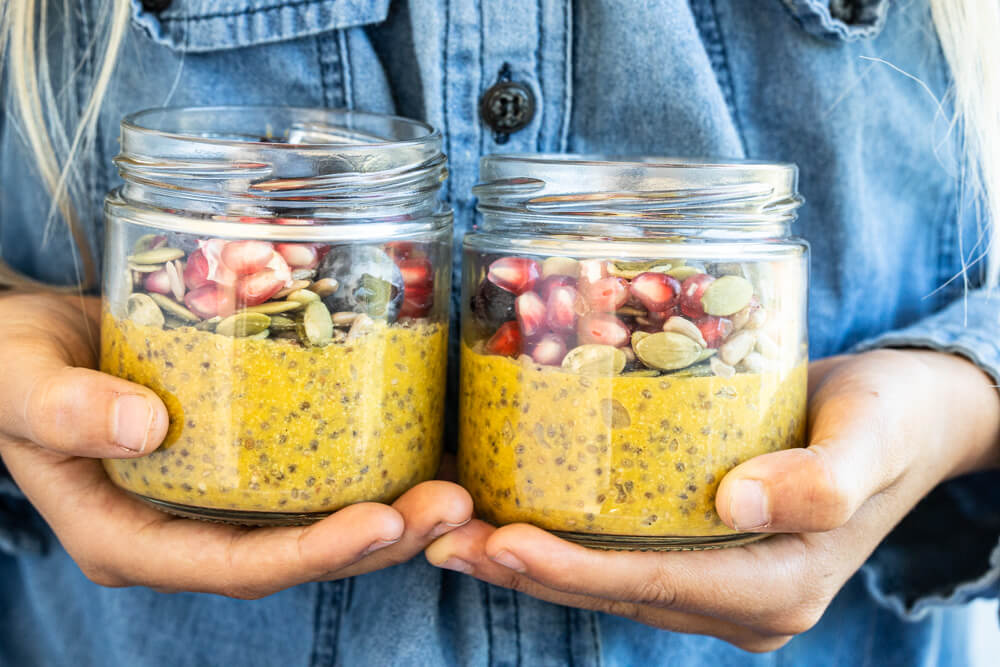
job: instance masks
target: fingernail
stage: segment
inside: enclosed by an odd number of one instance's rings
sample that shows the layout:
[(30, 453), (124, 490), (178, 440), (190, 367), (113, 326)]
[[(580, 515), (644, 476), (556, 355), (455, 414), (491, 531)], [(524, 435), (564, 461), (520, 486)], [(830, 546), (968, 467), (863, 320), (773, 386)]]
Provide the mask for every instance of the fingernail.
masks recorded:
[(153, 411), (147, 400), (143, 396), (126, 394), (117, 397), (113, 405), (114, 442), (127, 450), (142, 453), (146, 448), (153, 417)]
[(455, 571), (466, 574), (470, 574), (472, 571), (472, 566), (466, 562), (456, 557), (452, 557), (437, 566), (441, 568)]
[(770, 524), (768, 501), (762, 484), (755, 480), (739, 480), (733, 483), (730, 493), (730, 503), (729, 507), (734, 529), (739, 530), (751, 530), (765, 527)]
[(401, 540), (399, 538), (394, 540), (383, 540), (377, 541), (371, 544), (365, 551), (363, 555), (366, 556), (374, 552), (397, 543)]
[(459, 527), (466, 525), (471, 519), (465, 519), (467, 520), (457, 523), (441, 522), (436, 525), (429, 535), (432, 538), (436, 538)]
[(522, 561), (509, 551), (504, 550), (492, 557), (493, 561), (501, 565), (517, 572), (522, 573), (526, 571), (526, 566)]

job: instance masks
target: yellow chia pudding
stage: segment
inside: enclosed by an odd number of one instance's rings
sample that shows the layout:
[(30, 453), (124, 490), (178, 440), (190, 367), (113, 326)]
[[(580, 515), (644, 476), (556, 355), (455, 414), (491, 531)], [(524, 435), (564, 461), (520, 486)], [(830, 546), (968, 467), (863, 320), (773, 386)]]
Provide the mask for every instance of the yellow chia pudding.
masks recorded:
[(107, 472), (116, 484), (143, 497), (181, 506), (252, 512), (325, 513), (359, 501), (391, 501), (413, 485), (433, 477), (439, 463), (444, 404), (447, 327), (434, 323), (391, 324), (376, 322), (368, 333), (354, 340), (337, 340), (321, 347), (302, 346), (295, 340), (227, 336), (186, 326), (169, 329), (145, 325), (103, 314), (101, 370), (150, 387), (166, 402), (171, 426), (162, 447), (140, 459), (105, 461)]
[(736, 534), (722, 523), (714, 508), (716, 488), (726, 472), (745, 460), (764, 453), (804, 445), (807, 363), (782, 370), (730, 375), (588, 376), (505, 356), (482, 354), (462, 346), (459, 476), (472, 495), (479, 515), (495, 524), (526, 522), (557, 532), (631, 537), (710, 537)]

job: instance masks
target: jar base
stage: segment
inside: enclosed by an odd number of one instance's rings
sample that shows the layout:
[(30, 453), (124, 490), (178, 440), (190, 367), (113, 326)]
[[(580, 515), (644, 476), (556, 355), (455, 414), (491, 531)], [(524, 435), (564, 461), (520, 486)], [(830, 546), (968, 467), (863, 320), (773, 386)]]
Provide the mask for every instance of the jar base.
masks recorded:
[(330, 515), (332, 512), (322, 512), (304, 513), (253, 511), (190, 506), (157, 499), (130, 492), (132, 496), (162, 512), (183, 518), (215, 523), (249, 526), (300, 526), (314, 523)]
[(770, 536), (769, 534), (758, 534), (746, 533), (727, 535), (699, 537), (602, 535), (559, 531), (549, 531), (558, 537), (589, 548), (604, 550), (639, 551), (687, 551), (716, 549), (741, 546), (762, 540)]

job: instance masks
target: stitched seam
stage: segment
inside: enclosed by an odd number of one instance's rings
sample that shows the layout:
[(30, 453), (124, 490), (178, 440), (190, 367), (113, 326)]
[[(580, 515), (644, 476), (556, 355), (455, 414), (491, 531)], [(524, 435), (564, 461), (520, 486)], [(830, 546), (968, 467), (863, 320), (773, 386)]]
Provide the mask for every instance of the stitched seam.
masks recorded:
[(221, 12), (189, 16), (190, 15), (174, 16), (162, 16), (157, 19), (162, 23), (177, 22), (193, 22), (236, 17), (278, 11), (289, 8), (294, 8), (316, 4), (321, 4), (327, 0), (288, 0), (279, 4), (268, 7), (247, 7), (237, 11), (231, 12)]
[(563, 72), (564, 76), (563, 105), (563, 118), (560, 133), (560, 151), (566, 152), (568, 148), (570, 127), (572, 111), (573, 75), (572, 66), (573, 62), (575, 35), (572, 19), (572, 0), (564, 0), (563, 7), (564, 28), (563, 33), (564, 45)]
[[(443, 80), (443, 100), (442, 113), (444, 129), (444, 134), (448, 155), (453, 155), (450, 127), (449, 86), (449, 41), (451, 30), (451, 0), (444, 0), (445, 10), (445, 28), (442, 46)], [(443, 196), (447, 199), (451, 199), (451, 179), (446, 179)]]
[(522, 664), (522, 646), (520, 621), (519, 594), (515, 591), (511, 591), (511, 596), (513, 601), (514, 613), (514, 628), (515, 636), (516, 664), (520, 667)]
[(591, 628), (591, 637), (593, 645), (593, 649), (597, 664), (599, 665), (603, 664), (603, 659), (601, 655), (599, 634), (598, 629), (596, 612), (584, 612), (589, 616)]
[(536, 135), (536, 151), (541, 153), (542, 145), (544, 124), (541, 119), (544, 114), (545, 98), (545, 91), (543, 83), (541, 60), (542, 62), (542, 57), (544, 38), (544, 20), (543, 15), (542, 0), (536, 0), (537, 42), (535, 57), (535, 76), (541, 100), (536, 105), (536, 113), (540, 116), (536, 119), (538, 123)]
[(493, 665), (493, 641), (492, 618), (492, 612), (489, 591), (489, 585), (484, 582), (480, 582), (485, 615), (484, 620), (485, 620), (487, 643), (487, 658), (486, 665)]
[(320, 640), (322, 632), (322, 611), (324, 607), (324, 601), (325, 597), (324, 593), (325, 589), (321, 582), (317, 586), (316, 602), (314, 612), (314, 629), (313, 646), (310, 657), (310, 665), (318, 665), (319, 655)]
[(315, 35), (314, 40), (319, 73), (320, 87), (320, 98), (324, 106), (330, 107), (327, 89), (327, 67), (322, 57), (322, 53), (320, 41), (320, 35)]
[(338, 47), (338, 58), (341, 75), (341, 86), (344, 106), (349, 109), (354, 109), (353, 88), (353, 79), (351, 69), (350, 55), (346, 39), (346, 31), (342, 29), (337, 31)]

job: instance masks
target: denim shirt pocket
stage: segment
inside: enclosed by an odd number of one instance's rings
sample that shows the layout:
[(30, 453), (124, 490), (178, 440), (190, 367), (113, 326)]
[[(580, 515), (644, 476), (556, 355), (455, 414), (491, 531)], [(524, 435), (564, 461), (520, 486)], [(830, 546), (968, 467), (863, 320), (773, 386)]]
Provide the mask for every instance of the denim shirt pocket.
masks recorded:
[(177, 51), (196, 53), (251, 46), (297, 38), (337, 29), (356, 27), (383, 21), (387, 16), (390, 0), (173, 0), (165, 10), (157, 12), (146, 10), (140, 0), (131, 0), (134, 20), (154, 41)]
[(872, 38), (878, 35), (884, 26), (890, 0), (780, 0), (806, 31), (816, 36), (830, 40), (847, 41)]

